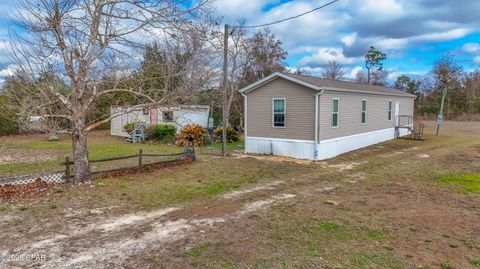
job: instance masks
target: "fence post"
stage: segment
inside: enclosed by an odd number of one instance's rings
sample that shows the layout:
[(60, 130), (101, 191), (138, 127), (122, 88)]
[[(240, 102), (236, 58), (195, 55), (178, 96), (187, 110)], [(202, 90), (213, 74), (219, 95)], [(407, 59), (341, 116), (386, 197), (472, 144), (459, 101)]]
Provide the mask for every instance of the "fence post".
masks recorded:
[(142, 162), (143, 154), (143, 150), (141, 149), (139, 149), (139, 159), (138, 164), (139, 168), (142, 168)]
[(192, 160), (192, 161), (196, 161), (195, 150), (195, 142), (194, 140), (193, 145)]
[(66, 183), (69, 183), (70, 181), (70, 163), (69, 158), (67, 155), (65, 158), (65, 169), (66, 179)]

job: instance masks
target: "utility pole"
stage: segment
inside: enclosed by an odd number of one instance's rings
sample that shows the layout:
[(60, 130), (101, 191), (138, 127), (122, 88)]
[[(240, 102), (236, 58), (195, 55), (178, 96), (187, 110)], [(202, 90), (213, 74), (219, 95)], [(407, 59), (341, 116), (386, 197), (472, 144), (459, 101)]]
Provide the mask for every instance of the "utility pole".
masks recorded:
[(440, 110), (438, 115), (437, 124), (437, 130), (436, 134), (437, 136), (440, 134), (443, 123), (443, 114), (445, 99), (447, 92), (447, 83), (446, 81), (443, 83), (444, 85), (442, 93), (442, 96)]
[(227, 105), (228, 101), (227, 86), (228, 59), (228, 35), (229, 37), (228, 29), (229, 25), (225, 23), (224, 30), (224, 35), (223, 68), (222, 88), (223, 92), (223, 106), (222, 113), (223, 119), (223, 123), (222, 144), (222, 155), (226, 157), (227, 143), (227, 132), (228, 118)]

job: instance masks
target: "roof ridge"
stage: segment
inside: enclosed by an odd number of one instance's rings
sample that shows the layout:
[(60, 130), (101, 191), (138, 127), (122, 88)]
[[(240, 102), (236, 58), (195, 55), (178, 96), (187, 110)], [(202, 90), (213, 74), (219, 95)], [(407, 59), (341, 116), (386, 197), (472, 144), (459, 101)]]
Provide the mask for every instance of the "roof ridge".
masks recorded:
[(331, 79), (323, 78), (319, 76), (307, 75), (301, 74), (297, 74), (281, 72), (282, 74), (287, 75), (299, 76), (311, 78), (319, 79), (327, 81), (336, 81), (348, 83), (358, 85), (365, 85), (369, 86), (378, 87), (396, 90), (401, 91), (397, 89), (396, 88), (382, 85), (368, 84), (360, 83), (349, 80), (333, 79)]

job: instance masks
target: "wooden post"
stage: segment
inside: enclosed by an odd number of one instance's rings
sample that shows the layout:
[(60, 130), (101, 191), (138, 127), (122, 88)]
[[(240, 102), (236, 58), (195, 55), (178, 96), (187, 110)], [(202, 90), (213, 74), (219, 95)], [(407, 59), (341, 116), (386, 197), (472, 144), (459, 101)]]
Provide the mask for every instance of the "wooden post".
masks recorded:
[(222, 84), (223, 98), (222, 119), (223, 121), (222, 126), (223, 130), (222, 135), (222, 156), (226, 156), (227, 146), (227, 137), (228, 113), (227, 109), (228, 97), (227, 90), (228, 56), (228, 49), (229, 25), (225, 23), (224, 28), (224, 33), (223, 56), (223, 69)]
[(66, 183), (69, 183), (70, 181), (70, 163), (69, 158), (67, 155), (65, 158), (65, 171), (66, 179)]
[(196, 161), (195, 152), (195, 142), (194, 140), (193, 145), (192, 150), (193, 148), (192, 157), (192, 161)]
[(142, 168), (142, 161), (143, 155), (143, 151), (141, 148), (139, 151), (139, 156), (138, 167), (141, 168)]

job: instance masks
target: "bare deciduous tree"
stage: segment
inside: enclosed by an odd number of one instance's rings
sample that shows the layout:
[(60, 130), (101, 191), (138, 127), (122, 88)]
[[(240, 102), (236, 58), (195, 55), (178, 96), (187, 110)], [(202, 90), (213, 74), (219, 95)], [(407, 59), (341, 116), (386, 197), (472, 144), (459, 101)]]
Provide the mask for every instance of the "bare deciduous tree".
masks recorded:
[[(19, 25), (22, 29), (11, 37), (16, 41), (12, 43), (15, 59), (22, 73), (27, 75), (30, 81), (38, 81), (41, 74), (48, 73), (55, 74), (56, 79), (51, 79), (27, 88), (16, 104), (23, 104), (22, 113), (26, 115), (39, 115), (45, 118), (66, 119), (71, 127), (74, 165), (74, 179), (76, 183), (89, 182), (91, 178), (87, 147), (87, 133), (96, 127), (121, 114), (102, 115), (94, 119), (87, 119), (101, 98), (111, 97), (118, 93), (125, 93), (139, 101), (129, 109), (133, 110), (152, 105), (167, 103), (179, 95), (178, 88), (191, 89), (197, 80), (197, 68), (202, 63), (193, 55), (201, 47), (197, 40), (191, 39), (192, 33), (197, 37), (208, 34), (205, 28), (209, 25), (203, 20), (209, 0), (192, 1), (156, 0), (41, 0), (35, 1), (21, 0), (21, 12), (18, 16)], [(189, 67), (183, 70), (184, 84), (174, 89), (170, 88), (145, 90), (138, 76), (131, 80), (132, 64), (145, 43), (154, 40), (162, 40), (172, 48), (177, 49), (187, 38), (191, 47), (182, 47), (192, 54)], [(61, 81), (60, 86), (55, 80)]]
[(345, 73), (343, 70), (342, 66), (335, 61), (328, 61), (328, 63), (325, 69), (322, 73), (322, 77), (328, 79), (337, 80), (341, 80), (345, 74)]

